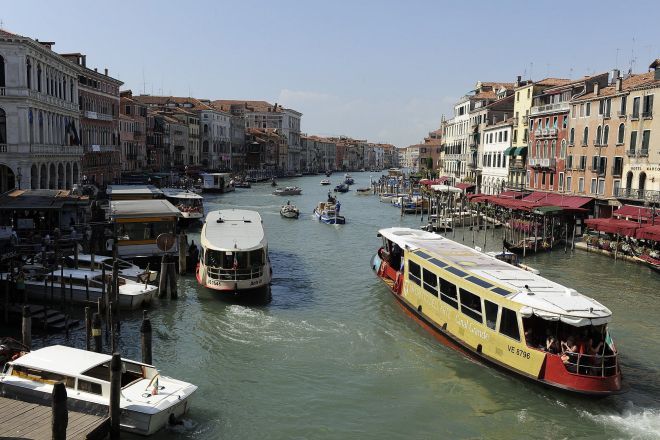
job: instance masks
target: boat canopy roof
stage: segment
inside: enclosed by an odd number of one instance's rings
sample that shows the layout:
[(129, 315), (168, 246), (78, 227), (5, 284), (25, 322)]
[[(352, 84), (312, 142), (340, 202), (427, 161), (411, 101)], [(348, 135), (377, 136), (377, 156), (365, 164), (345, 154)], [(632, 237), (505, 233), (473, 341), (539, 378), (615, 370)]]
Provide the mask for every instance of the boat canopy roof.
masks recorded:
[(598, 325), (609, 322), (611, 318), (611, 311), (597, 301), (579, 293), (575, 290), (551, 281), (533, 273), (511, 265), (496, 258), (436, 234), (425, 231), (406, 228), (395, 227), (380, 230), (379, 234), (430, 262), (444, 268), (453, 266), (451, 273), (465, 279), (467, 283), (474, 283), (521, 305), (520, 313), (525, 317), (536, 315), (547, 320), (559, 320), (575, 326)]
[(172, 188), (164, 188), (162, 191), (165, 196), (169, 198), (186, 199), (203, 199), (202, 196), (192, 191), (186, 189)]
[(430, 187), (432, 191), (440, 192), (449, 193), (449, 192), (458, 194), (463, 192), (462, 191), (461, 189), (453, 186), (439, 184), (437, 185), (431, 185)]
[(224, 251), (246, 251), (253, 250), (265, 247), (267, 243), (260, 214), (256, 211), (236, 209), (221, 210), (212, 211), (207, 214), (204, 226), (202, 230), (200, 239), (202, 247), (209, 249)]
[(82, 375), (82, 373), (98, 365), (108, 362), (112, 359), (110, 355), (89, 351), (58, 345), (54, 345), (32, 351), (14, 360), (12, 364), (19, 366), (63, 374), (69, 376), (77, 377)]
[(181, 217), (182, 215), (180, 211), (168, 201), (163, 199), (156, 199), (152, 200), (123, 200), (110, 202), (110, 215), (111, 219), (122, 218), (159, 217)]
[(155, 197), (163, 194), (163, 192), (158, 188), (152, 185), (108, 185), (106, 192), (111, 199), (113, 195), (152, 195)]

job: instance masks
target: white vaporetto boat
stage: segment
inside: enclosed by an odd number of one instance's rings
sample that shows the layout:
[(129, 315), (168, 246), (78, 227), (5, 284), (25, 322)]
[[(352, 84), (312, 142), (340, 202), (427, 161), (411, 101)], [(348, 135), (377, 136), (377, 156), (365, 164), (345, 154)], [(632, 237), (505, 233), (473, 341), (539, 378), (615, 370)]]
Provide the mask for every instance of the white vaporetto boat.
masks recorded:
[(202, 250), (196, 276), (199, 284), (211, 289), (243, 296), (264, 296), (270, 300), (270, 287), (272, 271), (268, 254), (268, 243), (265, 236), (262, 219), (258, 212), (247, 210), (232, 209), (213, 211), (207, 214), (200, 238)]
[[(110, 396), (110, 365), (112, 356), (63, 346), (55, 345), (33, 351), (7, 363), (0, 377), (0, 391), (5, 395), (27, 400), (42, 402), (51, 398), (54, 383), (61, 381), (65, 384), (70, 405), (77, 409), (95, 412), (108, 412)], [(198, 389), (195, 385), (161, 375), (155, 367), (134, 361), (122, 359), (122, 368), (120, 406), (121, 410), (120, 425), (122, 430), (144, 435), (154, 434), (168, 423), (181, 417), (189, 410), (191, 395)]]
[(184, 223), (190, 223), (202, 219), (204, 215), (203, 198), (202, 196), (190, 190), (174, 188), (165, 188), (162, 191), (166, 199), (181, 212), (181, 216), (180, 221)]

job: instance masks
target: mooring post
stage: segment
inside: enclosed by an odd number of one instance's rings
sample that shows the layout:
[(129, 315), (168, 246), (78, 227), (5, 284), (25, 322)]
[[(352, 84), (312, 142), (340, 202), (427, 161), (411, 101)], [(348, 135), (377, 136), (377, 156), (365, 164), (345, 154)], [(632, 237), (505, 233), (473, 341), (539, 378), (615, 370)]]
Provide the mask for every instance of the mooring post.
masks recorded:
[(67, 436), (68, 419), (67, 396), (66, 388), (64, 382), (58, 382), (53, 386), (52, 395), (52, 440), (65, 440)]
[(89, 279), (87, 273), (85, 276), (85, 284), (86, 296), (86, 300), (88, 303), (90, 299), (89, 294)]
[(76, 241), (74, 241), (74, 265), (75, 269), (79, 269), (79, 254), (78, 245)]
[(179, 274), (183, 276), (186, 272), (187, 268), (186, 254), (188, 245), (187, 244), (187, 239), (185, 234), (181, 233), (179, 235), (178, 258), (179, 256)]
[(108, 307), (108, 312), (109, 320), (107, 324), (107, 327), (109, 327), (110, 340), (111, 348), (111, 352), (115, 353), (116, 349), (115, 328), (113, 317), (113, 314), (114, 304), (111, 302)]
[(8, 273), (5, 277), (5, 287), (4, 292), (5, 290), (4, 307), (4, 321), (6, 325), (9, 321), (9, 275)]
[(94, 313), (92, 327), (92, 336), (94, 340), (94, 347), (95, 347), (94, 351), (98, 353), (102, 353), (103, 346), (102, 337), (102, 332), (101, 328), (102, 324), (101, 319), (101, 315), (98, 313)]
[(86, 350), (89, 351), (91, 347), (91, 335), (92, 331), (91, 326), (92, 325), (91, 318), (92, 318), (91, 309), (88, 305), (85, 308), (85, 332)]
[(109, 407), (110, 425), (110, 436), (111, 440), (119, 439), (120, 435), (120, 404), (122, 364), (120, 354), (115, 352), (114, 352), (112, 356), (110, 376), (110, 403)]
[(147, 315), (147, 311), (145, 309), (143, 312), (143, 319), (140, 330), (141, 336), (141, 342), (142, 362), (145, 364), (152, 365), (152, 327), (149, 319)]
[(31, 348), (31, 319), (30, 306), (24, 305), (22, 311), (22, 342), (26, 347)]
[(69, 306), (72, 307), (73, 301), (73, 283), (72, 274), (70, 274), (69, 277)]
[(115, 330), (119, 332), (120, 330), (119, 294), (119, 262), (115, 259), (113, 263), (113, 292), (114, 314), (114, 321), (117, 325), (115, 326)]
[(165, 297), (167, 293), (167, 284), (168, 278), (167, 271), (168, 267), (167, 262), (167, 254), (164, 254), (161, 259), (161, 263), (159, 283), (159, 297)]
[(173, 260), (168, 266), (168, 276), (169, 280), (168, 280), (170, 295), (170, 299), (178, 299), (177, 278), (175, 263)]

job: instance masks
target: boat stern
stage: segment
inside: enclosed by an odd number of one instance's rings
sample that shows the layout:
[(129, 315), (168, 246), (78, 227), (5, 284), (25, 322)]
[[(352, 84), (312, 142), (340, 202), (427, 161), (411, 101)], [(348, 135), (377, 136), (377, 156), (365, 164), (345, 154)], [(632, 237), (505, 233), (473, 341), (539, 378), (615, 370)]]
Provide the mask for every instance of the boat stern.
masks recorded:
[(565, 364), (559, 356), (547, 352), (539, 377), (542, 382), (555, 387), (582, 394), (597, 396), (606, 396), (623, 392), (622, 383), (622, 376), (617, 362), (616, 357), (611, 358), (610, 365), (604, 364), (594, 366), (586, 362), (581, 366), (579, 358), (576, 363)]

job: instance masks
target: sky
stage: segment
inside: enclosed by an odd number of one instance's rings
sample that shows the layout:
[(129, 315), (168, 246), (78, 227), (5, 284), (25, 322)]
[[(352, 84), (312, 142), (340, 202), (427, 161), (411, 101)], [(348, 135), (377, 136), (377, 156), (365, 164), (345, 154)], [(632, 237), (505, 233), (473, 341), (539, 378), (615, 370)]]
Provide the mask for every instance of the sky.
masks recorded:
[(548, 77), (575, 78), (616, 68), (644, 73), (653, 59), (660, 57), (660, 2), (638, 0), (632, 3), (607, 1), (540, 2), (510, 1), (335, 0), (221, 1), (117, 0), (110, 2), (0, 0), (0, 20), (5, 30), (36, 39), (55, 42), (54, 50), (60, 53), (79, 52), (87, 55), (87, 67), (109, 68), (110, 75), (124, 82), (123, 88), (134, 92), (214, 99), (245, 99), (275, 102), (302, 112), (301, 130), (312, 135), (342, 135), (403, 146), (421, 142), (428, 132), (438, 128), (442, 115), (451, 116), (454, 102), (472, 89), (478, 80), (513, 82), (518, 74), (533, 81)]

